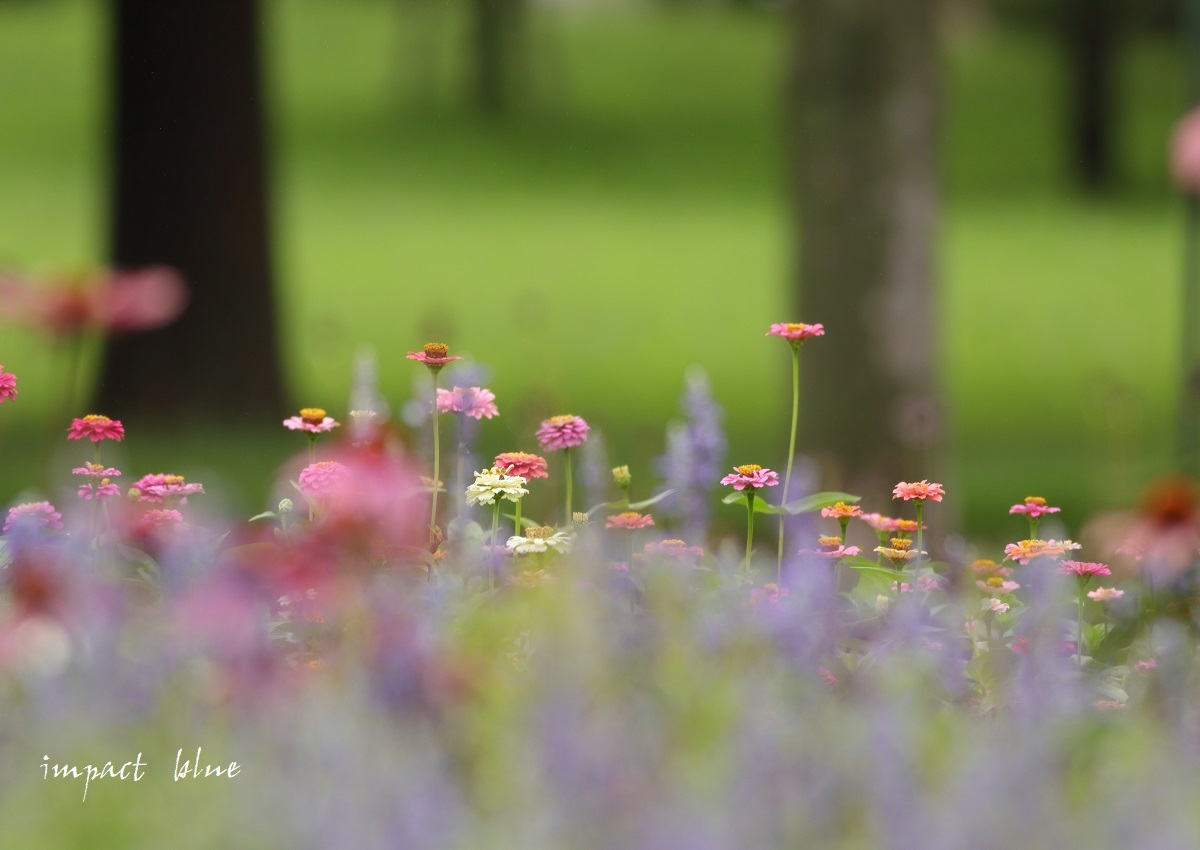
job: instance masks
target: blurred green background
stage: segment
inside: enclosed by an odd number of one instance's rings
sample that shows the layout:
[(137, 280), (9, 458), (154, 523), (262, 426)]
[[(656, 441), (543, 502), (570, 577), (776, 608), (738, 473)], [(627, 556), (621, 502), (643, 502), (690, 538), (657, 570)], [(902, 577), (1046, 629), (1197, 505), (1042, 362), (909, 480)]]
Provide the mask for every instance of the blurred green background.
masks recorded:
[[(452, 3), (430, 18), (386, 0), (271, 0), (264, 5), (275, 251), (289, 386), (296, 401), (345, 415), (354, 354), (367, 346), (378, 355), (381, 386), (395, 410), (425, 374), (403, 354), (434, 338), (489, 366), (502, 416), (482, 427), (485, 450), (531, 449), (538, 418), (549, 413), (577, 412), (605, 432), (613, 462), (644, 464), (659, 452), (690, 364), (704, 366), (727, 413), (731, 461), (783, 465), (789, 400), (787, 347), (762, 335), (774, 320), (826, 321), (787, 307), (793, 228), (787, 209), (780, 124), (787, 36), (780, 11), (724, 5), (589, 4), (536, 7), (536, 83), (508, 121), (480, 119), (462, 98), (464, 12)], [(951, 416), (951, 454), (926, 476), (946, 482), (963, 527), (973, 534), (1016, 535), (1006, 507), (1029, 493), (1048, 496), (1071, 524), (1102, 507), (1130, 502), (1145, 479), (1169, 465), (1178, 364), (1183, 208), (1165, 173), (1166, 140), (1184, 102), (1179, 39), (1148, 29), (1126, 39), (1118, 78), (1120, 171), (1116, 189), (1098, 197), (1073, 190), (1063, 160), (1063, 58), (1049, 31), (1017, 16), (950, 16), (945, 44), (944, 206), (939, 250), (942, 363)], [(100, 263), (106, 259), (107, 18), (99, 0), (0, 2), (0, 264), (36, 270)], [(275, 422), (248, 423), (231, 410), (228, 429), (147, 434), (127, 420), (126, 462), (133, 475), (161, 468), (223, 480), (235, 510), (259, 510), (274, 465), (301, 446)], [(0, 363), (20, 376), (21, 399), (0, 411), (0, 500), (10, 500), (30, 482), (63, 486), (62, 463), (45, 452), (69, 423), (56, 421), (64, 369), (45, 343), (19, 330), (0, 329)], [(422, 45), (428, 82), (414, 83), (412, 45)], [(887, 510), (887, 494), (865, 494), (868, 509)], [(862, 398), (862, 417), (878, 416), (870, 398)]]

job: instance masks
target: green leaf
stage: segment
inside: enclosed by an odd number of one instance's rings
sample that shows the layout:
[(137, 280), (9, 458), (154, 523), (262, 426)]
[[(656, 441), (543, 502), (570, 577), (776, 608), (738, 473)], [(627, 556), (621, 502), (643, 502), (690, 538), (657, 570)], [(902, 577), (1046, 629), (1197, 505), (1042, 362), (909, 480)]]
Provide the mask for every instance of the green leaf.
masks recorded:
[(832, 491), (825, 491), (815, 493), (803, 498), (789, 503), (782, 507), (781, 512), (793, 515), (809, 512), (833, 505), (838, 502), (855, 503), (861, 500), (860, 496), (842, 492)]
[(274, 519), (278, 517), (277, 513), (271, 511), (267, 511), (251, 517), (247, 522), (253, 522), (265, 519)]
[[(523, 528), (528, 527), (539, 527), (539, 523), (526, 516), (522, 516), (521, 521), (521, 525)], [(502, 514), (502, 517), (514, 523), (516, 522), (516, 514)]]
[(630, 509), (641, 510), (651, 506), (665, 499), (674, 493), (674, 489), (668, 489), (648, 499), (632, 503), (629, 506)]
[(881, 566), (872, 561), (860, 556), (849, 556), (840, 560), (841, 564), (849, 567), (864, 575), (870, 575), (892, 581), (911, 581), (913, 576), (903, 571)]
[[(783, 509), (767, 502), (765, 498), (756, 495), (754, 502), (754, 512), (763, 514), (776, 515), (784, 513)], [(728, 504), (740, 504), (745, 505), (748, 499), (747, 491), (736, 491), (723, 498), (723, 503)]]

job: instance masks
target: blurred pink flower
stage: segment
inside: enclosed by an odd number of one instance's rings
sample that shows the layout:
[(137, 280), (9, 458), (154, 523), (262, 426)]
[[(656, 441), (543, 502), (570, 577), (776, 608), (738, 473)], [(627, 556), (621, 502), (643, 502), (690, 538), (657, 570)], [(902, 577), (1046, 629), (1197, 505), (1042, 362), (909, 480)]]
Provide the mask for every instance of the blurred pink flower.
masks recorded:
[(120, 477), (122, 474), (120, 470), (106, 467), (102, 464), (88, 462), (83, 467), (73, 468), (72, 474), (92, 477), (103, 478)]
[(748, 464), (734, 467), (734, 473), (727, 475), (719, 481), (723, 485), (732, 485), (738, 491), (749, 489), (753, 491), (769, 486), (778, 486), (778, 473), (756, 464)]
[(73, 440), (89, 439), (95, 443), (105, 439), (111, 439), (117, 441), (123, 440), (125, 433), (122, 422), (103, 415), (90, 414), (84, 417), (74, 419), (72, 424), (68, 430), (68, 439)]
[(1175, 125), (1170, 142), (1170, 167), (1171, 175), (1177, 187), (1184, 192), (1200, 193), (1200, 106), (1187, 112)]
[(494, 467), (509, 475), (522, 477), (528, 480), (539, 478), (548, 478), (547, 461), (538, 455), (519, 451), (498, 454), (495, 458)]
[(437, 404), (439, 412), (457, 412), (478, 420), (486, 417), (490, 419), (499, 415), (494, 393), (487, 389), (478, 387), (463, 388), (454, 386), (453, 390), (437, 389)]
[(15, 375), (11, 373), (3, 371), (3, 366), (0, 364), (0, 403), (17, 396), (17, 380)]
[(1060, 512), (1061, 508), (1048, 506), (1045, 499), (1041, 497), (1027, 496), (1022, 504), (1013, 505), (1009, 510), (1009, 514), (1022, 514), (1034, 519), (1038, 518), (1043, 515)]
[(943, 485), (923, 480), (919, 482), (898, 482), (893, 491), (893, 499), (916, 500), (923, 502), (929, 500), (940, 502), (945, 494)]
[(1116, 588), (1108, 588), (1100, 587), (1087, 593), (1087, 596), (1095, 601), (1102, 602), (1113, 601), (1124, 597), (1124, 591)]
[(786, 323), (774, 323), (770, 327), (766, 335), (769, 336), (773, 335), (784, 339), (794, 345), (798, 345), (810, 337), (824, 336), (824, 329), (822, 324)]
[(121, 492), (119, 486), (106, 478), (94, 485), (90, 483), (79, 485), (77, 493), (79, 497), (85, 500), (90, 500), (94, 499), (102, 501), (119, 496)]
[(1100, 576), (1111, 575), (1111, 571), (1107, 565), (1101, 563), (1064, 560), (1059, 565), (1057, 572), (1064, 575), (1074, 575), (1081, 578), (1089, 578), (1093, 576)]
[(311, 496), (321, 496), (329, 492), (340, 478), (346, 474), (347, 468), (341, 463), (334, 461), (321, 461), (307, 466), (299, 473), (298, 482), (301, 492)]
[(329, 417), (324, 409), (316, 408), (302, 408), (298, 415), (285, 419), (282, 424), (290, 430), (301, 430), (313, 434), (317, 434), (330, 431), (341, 424)]
[(536, 435), (543, 450), (550, 451), (575, 447), (583, 444), (587, 439), (590, 427), (586, 421), (577, 415), (567, 414), (552, 417), (543, 421)]
[(104, 270), (76, 279), (61, 279), (44, 284), (12, 276), (0, 276), (0, 317), (63, 338), (78, 334), (88, 329), (97, 329), (109, 334), (148, 330), (165, 326), (176, 320), (185, 308), (188, 298), (187, 288), (179, 274), (167, 267), (148, 267), (143, 269), (124, 271)]
[(634, 530), (655, 525), (654, 521), (651, 515), (631, 511), (609, 516), (606, 523), (606, 529), (615, 529)]
[(672, 560), (695, 564), (703, 555), (703, 549), (698, 546), (688, 546), (685, 541), (678, 539), (668, 539), (657, 542), (647, 543), (643, 548), (643, 553), (648, 556), (657, 556)]
[(993, 596), (1007, 595), (1020, 589), (1021, 585), (1014, 581), (1008, 580), (998, 575), (989, 577), (987, 580), (977, 580), (976, 584), (986, 595)]
[(203, 484), (195, 483), (187, 483), (184, 477), (176, 474), (155, 473), (143, 476), (131, 486), (130, 495), (140, 502), (162, 504), (169, 499), (173, 501), (178, 499), (178, 504), (187, 504), (187, 495), (204, 494)]
[(63, 529), (62, 516), (49, 501), (42, 501), (20, 504), (11, 508), (8, 512), (3, 532), (8, 533), (14, 529), (23, 526), (32, 528), (51, 529)]

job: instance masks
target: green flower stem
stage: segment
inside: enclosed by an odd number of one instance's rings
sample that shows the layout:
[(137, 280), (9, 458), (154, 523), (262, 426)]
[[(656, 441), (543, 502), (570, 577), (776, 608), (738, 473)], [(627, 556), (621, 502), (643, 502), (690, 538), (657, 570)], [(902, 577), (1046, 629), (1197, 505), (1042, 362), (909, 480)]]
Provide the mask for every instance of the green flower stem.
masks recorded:
[(1039, 518), (1029, 517), (1030, 533), (1030, 539), (1037, 539), (1037, 533), (1039, 522)]
[(1084, 596), (1087, 580), (1081, 578), (1079, 584), (1077, 614), (1076, 653), (1076, 659), (1077, 667), (1082, 667), (1083, 635), (1082, 629), (1083, 615)]
[(496, 540), (499, 522), (500, 506), (501, 499), (498, 495), (494, 500), (493, 520), (490, 539), (489, 554), (489, 565), (490, 587), (495, 589), (496, 581)]
[(565, 521), (568, 528), (571, 526), (573, 517), (572, 508), (573, 482), (573, 474), (570, 453), (570, 447), (564, 447), (564, 459), (566, 482), (566, 514)]
[(754, 526), (754, 505), (755, 493), (752, 488), (746, 487), (747, 499), (747, 536), (745, 562), (745, 568), (748, 573), (750, 569)]
[[(440, 428), (439, 413), (437, 405), (437, 373), (433, 372), (433, 427), (434, 444), (431, 516), (429, 530), (429, 546), (433, 546), (436, 540), (436, 520), (440, 474)], [(429, 576), (432, 576), (432, 568)]]
[[(785, 505), (790, 497), (790, 482), (793, 470), (798, 418), (799, 376), (799, 344), (793, 344), (791, 348), (792, 352), (792, 386), (793, 390), (791, 426), (783, 495), (783, 502)], [(787, 514), (781, 514), (780, 519), (778, 539), (777, 570), (777, 584), (782, 585), (782, 564), (785, 540), (785, 529)]]
[(917, 530), (917, 551), (916, 560), (920, 561), (923, 550), (923, 523), (922, 519), (923, 503), (923, 499), (914, 500), (916, 514)]
[[(877, 539), (879, 547), (885, 547), (888, 543), (887, 532), (877, 531)], [(882, 566), (883, 552), (877, 552), (877, 565)]]
[(514, 513), (515, 511), (514, 529), (514, 533), (517, 537), (522, 535), (521, 522), (521, 500), (519, 499), (515, 502)]

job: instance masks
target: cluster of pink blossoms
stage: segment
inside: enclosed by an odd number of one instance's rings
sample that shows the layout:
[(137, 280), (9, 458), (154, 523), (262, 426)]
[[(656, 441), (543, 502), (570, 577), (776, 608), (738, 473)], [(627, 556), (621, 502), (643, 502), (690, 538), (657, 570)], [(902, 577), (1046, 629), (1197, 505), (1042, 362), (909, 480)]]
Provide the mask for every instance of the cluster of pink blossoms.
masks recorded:
[(121, 471), (114, 468), (110, 468), (98, 463), (87, 463), (82, 467), (74, 468), (71, 474), (83, 476), (99, 480), (93, 483), (85, 483), (78, 486), (78, 497), (87, 500), (94, 499), (104, 501), (120, 495), (120, 487), (110, 480), (122, 475)]
[(542, 422), (541, 426), (535, 435), (543, 451), (551, 451), (576, 447), (586, 442), (590, 428), (589, 424), (581, 417), (571, 414), (566, 414), (552, 417)]
[(131, 495), (141, 502), (163, 504), (169, 500), (178, 504), (186, 504), (188, 495), (204, 493), (203, 485), (196, 483), (188, 483), (183, 476), (172, 474), (157, 473), (145, 475), (131, 486)]
[(437, 406), (439, 413), (454, 412), (479, 420), (483, 418), (490, 419), (499, 415), (494, 393), (486, 388), (476, 387), (465, 388), (456, 386), (451, 390), (437, 389)]

